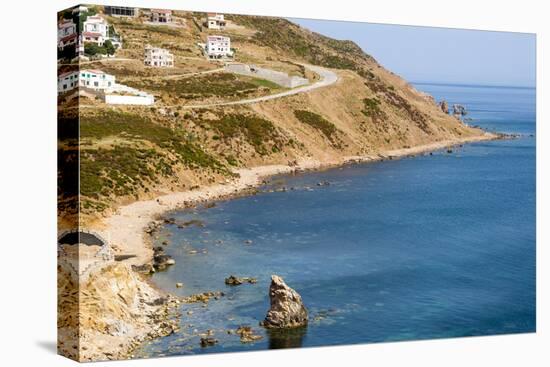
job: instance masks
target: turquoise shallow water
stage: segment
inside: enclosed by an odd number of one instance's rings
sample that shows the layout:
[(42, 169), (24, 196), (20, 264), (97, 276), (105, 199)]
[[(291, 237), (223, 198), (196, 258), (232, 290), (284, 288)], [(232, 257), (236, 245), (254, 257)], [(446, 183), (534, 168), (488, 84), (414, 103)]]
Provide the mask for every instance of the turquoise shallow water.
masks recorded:
[[(159, 242), (168, 237), (172, 243), (165, 250), (176, 259), (177, 265), (153, 276), (153, 281), (166, 290), (182, 295), (214, 290), (225, 291), (226, 297), (211, 301), (205, 309), (199, 304), (183, 305), (182, 332), (145, 344), (137, 355), (167, 355), (380, 342), (437, 338), (535, 332), (535, 89), (525, 89), (421, 84), (417, 88), (467, 107), (474, 124), (493, 130), (523, 134), (519, 139), (469, 144), (449, 154), (445, 152), (393, 161), (356, 165), (307, 174), (276, 176), (258, 195), (218, 203), (215, 207), (171, 213), (180, 221), (196, 219), (205, 224), (181, 229), (169, 224), (161, 230)], [(279, 274), (300, 293), (310, 312), (312, 321), (307, 328), (286, 334), (268, 334), (258, 325), (269, 307), (268, 290), (270, 274)], [(264, 339), (252, 344), (241, 344), (237, 336), (225, 332), (241, 325), (252, 325)], [(223, 279), (231, 274), (258, 277), (258, 284), (227, 287)], [(212, 329), (220, 344), (201, 349), (197, 333)], [(270, 188), (283, 186), (296, 188), (286, 192), (267, 192)], [(175, 282), (184, 282), (184, 288), (175, 289)], [(322, 181), (330, 182), (330, 186), (315, 186)], [(192, 248), (199, 251), (194, 256), (188, 253)]]

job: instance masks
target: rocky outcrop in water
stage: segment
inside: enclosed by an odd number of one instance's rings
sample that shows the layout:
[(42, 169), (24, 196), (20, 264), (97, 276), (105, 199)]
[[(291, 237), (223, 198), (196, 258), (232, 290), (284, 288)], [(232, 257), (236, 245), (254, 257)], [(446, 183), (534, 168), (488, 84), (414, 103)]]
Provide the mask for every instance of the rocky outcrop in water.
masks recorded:
[(230, 275), (229, 277), (225, 279), (225, 284), (234, 286), (244, 284), (242, 283), (246, 283), (255, 284), (257, 281), (257, 279), (252, 277), (237, 277), (233, 275)]
[(272, 280), (269, 291), (270, 299), (270, 308), (262, 325), (267, 328), (293, 328), (307, 325), (308, 321), (308, 313), (303, 303), (300, 295), (294, 290), (286, 285), (283, 279), (276, 275), (272, 275)]
[(467, 113), (466, 109), (463, 105), (457, 104), (453, 104), (453, 116), (457, 117), (461, 117), (466, 115)]
[(154, 251), (153, 261), (153, 265), (155, 270), (165, 270), (168, 266), (173, 265), (175, 264), (175, 260), (165, 253), (163, 248), (161, 247), (156, 247), (152, 250)]
[(249, 326), (241, 326), (236, 330), (236, 334), (240, 336), (240, 339), (241, 343), (250, 343), (261, 339), (264, 338), (260, 335), (255, 334), (254, 330)]

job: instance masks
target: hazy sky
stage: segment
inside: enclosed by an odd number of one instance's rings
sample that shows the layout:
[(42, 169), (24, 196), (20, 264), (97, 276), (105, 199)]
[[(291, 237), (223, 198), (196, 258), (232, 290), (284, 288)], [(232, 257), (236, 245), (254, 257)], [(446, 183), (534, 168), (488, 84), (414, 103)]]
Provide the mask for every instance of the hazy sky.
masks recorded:
[(385, 67), (412, 82), (429, 82), (521, 86), (534, 86), (536, 82), (536, 42), (535, 35), (517, 33), (478, 31), (438, 28), (328, 21), (297, 19), (289, 19), (311, 30), (336, 39), (348, 39), (354, 41), (367, 53), (373, 56)]

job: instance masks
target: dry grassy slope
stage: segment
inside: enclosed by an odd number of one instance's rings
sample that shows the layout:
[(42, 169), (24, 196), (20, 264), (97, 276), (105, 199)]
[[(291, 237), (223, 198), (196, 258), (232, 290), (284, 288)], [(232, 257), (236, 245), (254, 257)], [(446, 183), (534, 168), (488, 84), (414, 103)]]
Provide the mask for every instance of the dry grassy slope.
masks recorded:
[[(219, 84), (211, 88), (218, 94), (189, 97), (189, 86), (173, 85), (169, 91), (163, 89), (167, 84), (166, 74), (184, 74), (221, 67), (200, 58), (196, 43), (204, 40), (210, 32), (198, 30), (192, 19), (199, 19), (202, 14), (179, 12), (181, 27), (173, 28), (151, 26), (144, 23), (145, 19), (132, 21), (110, 18), (127, 43), (117, 56), (139, 60), (119, 63), (101, 62), (100, 67), (115, 74), (123, 82), (140, 83), (140, 77), (148, 76), (146, 84), (136, 86), (153, 92), (158, 96), (156, 108), (95, 106), (93, 110), (81, 109), (81, 123), (102, 110), (113, 114), (108, 119), (94, 118), (89, 126), (98, 126), (102, 122), (113, 124), (125, 119), (116, 114), (126, 113), (143, 122), (154, 138), (136, 137), (141, 131), (114, 131), (119, 140), (104, 134), (90, 140), (85, 148), (91, 153), (82, 165), (100, 166), (98, 159), (105, 159), (104, 171), (115, 178), (105, 186), (103, 182), (92, 182), (92, 191), (103, 186), (105, 192), (88, 199), (91, 204), (83, 212), (95, 213), (106, 208), (138, 199), (155, 197), (160, 192), (186, 190), (193, 186), (225, 180), (233, 168), (278, 163), (309, 157), (323, 161), (333, 161), (345, 156), (370, 154), (439, 141), (458, 139), (481, 134), (480, 130), (469, 128), (456, 119), (441, 112), (431, 97), (417, 91), (401, 78), (385, 69), (352, 42), (334, 40), (311, 32), (283, 19), (228, 15), (229, 27), (221, 34), (230, 35), (239, 61), (253, 62), (295, 74), (302, 72), (296, 63), (306, 63), (323, 66), (336, 72), (340, 78), (336, 84), (306, 93), (255, 104), (197, 110), (183, 110), (175, 102), (196, 104), (203, 100), (224, 98), (225, 91), (237, 88), (229, 99), (247, 98), (251, 94), (242, 93), (251, 84), (237, 80), (226, 80), (215, 74), (198, 77)], [(176, 68), (170, 70), (146, 68), (140, 63), (143, 47), (147, 44), (169, 48), (176, 56)], [(172, 143), (164, 144), (166, 132), (157, 129), (169, 129), (177, 139), (185, 140), (193, 152), (191, 157), (176, 154)], [(114, 172), (109, 162), (116, 157), (108, 150), (120, 147), (128, 153), (121, 167), (134, 167), (134, 172)], [(132, 151), (145, 147), (153, 152), (153, 158), (140, 158), (132, 163)], [(92, 170), (91, 181), (104, 179)], [(104, 149), (103, 158), (93, 154), (100, 147)], [(124, 190), (116, 190), (119, 182), (125, 182)], [(195, 79), (192, 85), (201, 86), (201, 79)], [(151, 130), (148, 125), (159, 127)]]

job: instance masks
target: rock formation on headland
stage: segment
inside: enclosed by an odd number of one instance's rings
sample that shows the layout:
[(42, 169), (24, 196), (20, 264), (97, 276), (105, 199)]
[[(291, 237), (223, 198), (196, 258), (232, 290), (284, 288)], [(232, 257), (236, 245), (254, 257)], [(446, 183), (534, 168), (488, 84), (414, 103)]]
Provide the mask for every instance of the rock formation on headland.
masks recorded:
[(444, 113), (447, 114), (449, 113), (449, 109), (448, 104), (446, 100), (442, 100), (439, 104), (439, 106)]
[(308, 321), (308, 313), (303, 303), (300, 295), (294, 290), (286, 285), (283, 279), (275, 274), (271, 276), (272, 281), (270, 287), (270, 308), (262, 325), (267, 328), (293, 328), (307, 325)]

